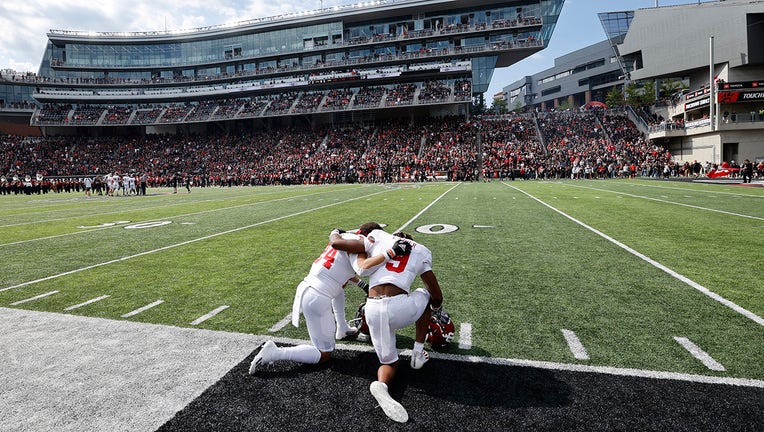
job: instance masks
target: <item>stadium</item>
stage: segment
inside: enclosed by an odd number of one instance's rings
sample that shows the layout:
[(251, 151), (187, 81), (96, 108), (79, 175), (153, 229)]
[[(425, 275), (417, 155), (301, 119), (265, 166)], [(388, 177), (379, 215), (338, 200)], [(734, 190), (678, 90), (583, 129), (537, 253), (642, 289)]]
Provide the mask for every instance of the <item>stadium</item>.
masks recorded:
[[(395, 111), (395, 117), (418, 116), (425, 110), (431, 115), (465, 114), (473, 95), (481, 95), (487, 88), (494, 68), (507, 66), (542, 49), (549, 40), (563, 2), (521, 2), (499, 3), (482, 1), (454, 2), (376, 1), (184, 31), (129, 33), (100, 33), (51, 30), (38, 75), (30, 77), (24, 101), (44, 104), (31, 119), (31, 125), (41, 127), (45, 135), (66, 134), (66, 127), (85, 126), (109, 127), (104, 133), (193, 133), (213, 122), (227, 131), (234, 127), (230, 121), (255, 119), (266, 124), (280, 118), (286, 124), (306, 120), (311, 124), (359, 122), (385, 115), (386, 108)], [(5, 99), (10, 105), (20, 101)]]
[[(606, 93), (603, 87), (581, 92), (560, 83), (560, 92), (540, 101), (528, 90), (524, 112), (499, 114), (485, 110), (483, 98), (494, 73), (548, 47), (565, 1), (383, 0), (181, 31), (102, 33), (51, 29), (38, 73), (3, 72), (0, 81), (0, 233), (0, 327), (3, 431), (73, 431), (480, 430), (757, 430), (764, 421), (764, 285), (761, 279), (764, 163), (750, 171), (724, 164), (734, 158), (762, 162), (762, 145), (755, 142), (759, 120), (726, 122), (715, 113), (750, 108), (719, 100), (703, 125), (645, 130), (643, 116), (692, 118), (695, 106), (656, 101), (650, 105), (588, 109)], [(400, 424), (371, 388), (380, 363), (373, 343), (338, 334), (331, 361), (319, 364), (277, 361), (251, 369), (271, 340), (282, 349), (312, 345), (305, 316), (293, 327), (295, 294), (337, 227), (351, 232), (372, 220), (389, 233), (406, 232), (429, 250), (455, 334), (449, 344), (426, 343), (430, 361), (420, 369), (409, 367), (419, 336), (412, 325), (396, 332), (400, 363), (388, 394), (408, 411)], [(642, 42), (660, 38), (667, 21), (714, 13), (726, 25), (744, 18), (746, 31), (719, 36), (724, 46), (747, 50), (745, 65), (733, 62), (733, 48), (724, 49), (715, 90), (731, 82), (758, 82), (755, 40), (759, 2), (726, 1), (610, 14), (635, 18), (598, 48), (572, 55), (571, 65), (588, 64), (586, 85), (620, 85), (676, 77), (699, 89), (709, 72), (697, 52), (665, 71), (651, 59), (663, 48)], [(373, 295), (346, 284), (344, 314), (350, 323)], [(618, 58), (607, 82), (591, 60), (609, 49)], [(696, 167), (688, 158), (707, 157), (709, 164)], [(430, 286), (423, 275), (410, 289)], [(675, 100), (694, 102), (688, 90)]]

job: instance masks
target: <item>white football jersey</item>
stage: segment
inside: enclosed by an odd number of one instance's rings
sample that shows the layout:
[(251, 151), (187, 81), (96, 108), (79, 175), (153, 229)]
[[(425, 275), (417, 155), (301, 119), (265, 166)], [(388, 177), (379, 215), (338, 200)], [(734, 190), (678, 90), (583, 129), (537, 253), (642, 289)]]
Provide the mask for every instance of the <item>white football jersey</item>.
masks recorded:
[[(329, 244), (318, 258), (313, 262), (309, 273), (304, 280), (312, 287), (316, 289), (320, 292), (332, 298), (340, 294), (346, 282), (355, 275), (348, 253), (335, 249)], [(350, 233), (343, 233), (342, 237), (346, 239), (356, 239), (360, 238), (358, 235)]]
[[(408, 292), (415, 278), (425, 272), (432, 270), (432, 253), (428, 248), (411, 240), (407, 240), (412, 244), (412, 249), (409, 255), (395, 257), (391, 260), (376, 267), (370, 277), (369, 285), (372, 287), (383, 284), (392, 284)], [(368, 257), (380, 254), (393, 247), (394, 243), (400, 238), (381, 230), (373, 230), (364, 240), (365, 249)]]

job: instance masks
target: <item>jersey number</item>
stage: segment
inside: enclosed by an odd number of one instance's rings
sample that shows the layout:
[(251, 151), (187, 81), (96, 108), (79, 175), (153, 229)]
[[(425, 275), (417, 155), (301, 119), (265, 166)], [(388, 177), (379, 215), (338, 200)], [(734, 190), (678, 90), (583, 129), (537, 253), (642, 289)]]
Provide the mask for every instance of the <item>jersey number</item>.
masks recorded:
[(323, 266), (328, 269), (330, 269), (334, 262), (336, 254), (338, 253), (338, 250), (333, 248), (331, 245), (328, 245), (322, 253), (313, 263), (319, 263), (323, 260)]
[(404, 255), (402, 256), (397, 256), (393, 258), (386, 264), (385, 268), (389, 271), (397, 273), (401, 273), (404, 271), (409, 259), (409, 255)]

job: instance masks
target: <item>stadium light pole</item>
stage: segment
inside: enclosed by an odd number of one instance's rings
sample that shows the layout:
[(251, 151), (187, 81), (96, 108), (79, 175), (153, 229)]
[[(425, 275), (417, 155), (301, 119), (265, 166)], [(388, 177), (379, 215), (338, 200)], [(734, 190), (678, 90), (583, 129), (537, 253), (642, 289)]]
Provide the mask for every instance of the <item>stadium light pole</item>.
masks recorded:
[(711, 36), (709, 42), (709, 54), (710, 58), (709, 63), (709, 87), (710, 91), (709, 96), (709, 118), (711, 127), (711, 131), (715, 131), (715, 112), (714, 108), (716, 103), (715, 98), (714, 65), (714, 36)]

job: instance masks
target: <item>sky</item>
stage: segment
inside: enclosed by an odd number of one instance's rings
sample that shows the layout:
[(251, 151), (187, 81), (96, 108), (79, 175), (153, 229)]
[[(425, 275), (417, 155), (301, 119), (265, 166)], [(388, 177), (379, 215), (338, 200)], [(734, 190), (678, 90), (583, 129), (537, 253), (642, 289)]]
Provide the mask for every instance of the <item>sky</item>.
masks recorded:
[[(46, 33), (51, 29), (107, 32), (112, 31), (128, 32), (188, 29), (234, 22), (354, 3), (358, 1), (338, 0), (314, 0), (294, 1), (272, 0), (23, 0), (3, 0), (0, 4), (0, 69), (11, 69), (21, 72), (37, 72), (47, 40)], [(607, 39), (597, 16), (599, 12), (623, 11), (655, 6), (656, 0), (566, 0), (559, 20), (548, 47), (530, 57), (507, 68), (496, 69), (488, 91), (485, 95), (487, 102), (504, 87), (528, 75), (532, 75), (552, 67), (555, 58)], [(658, 0), (660, 6), (698, 3), (698, 0)]]

